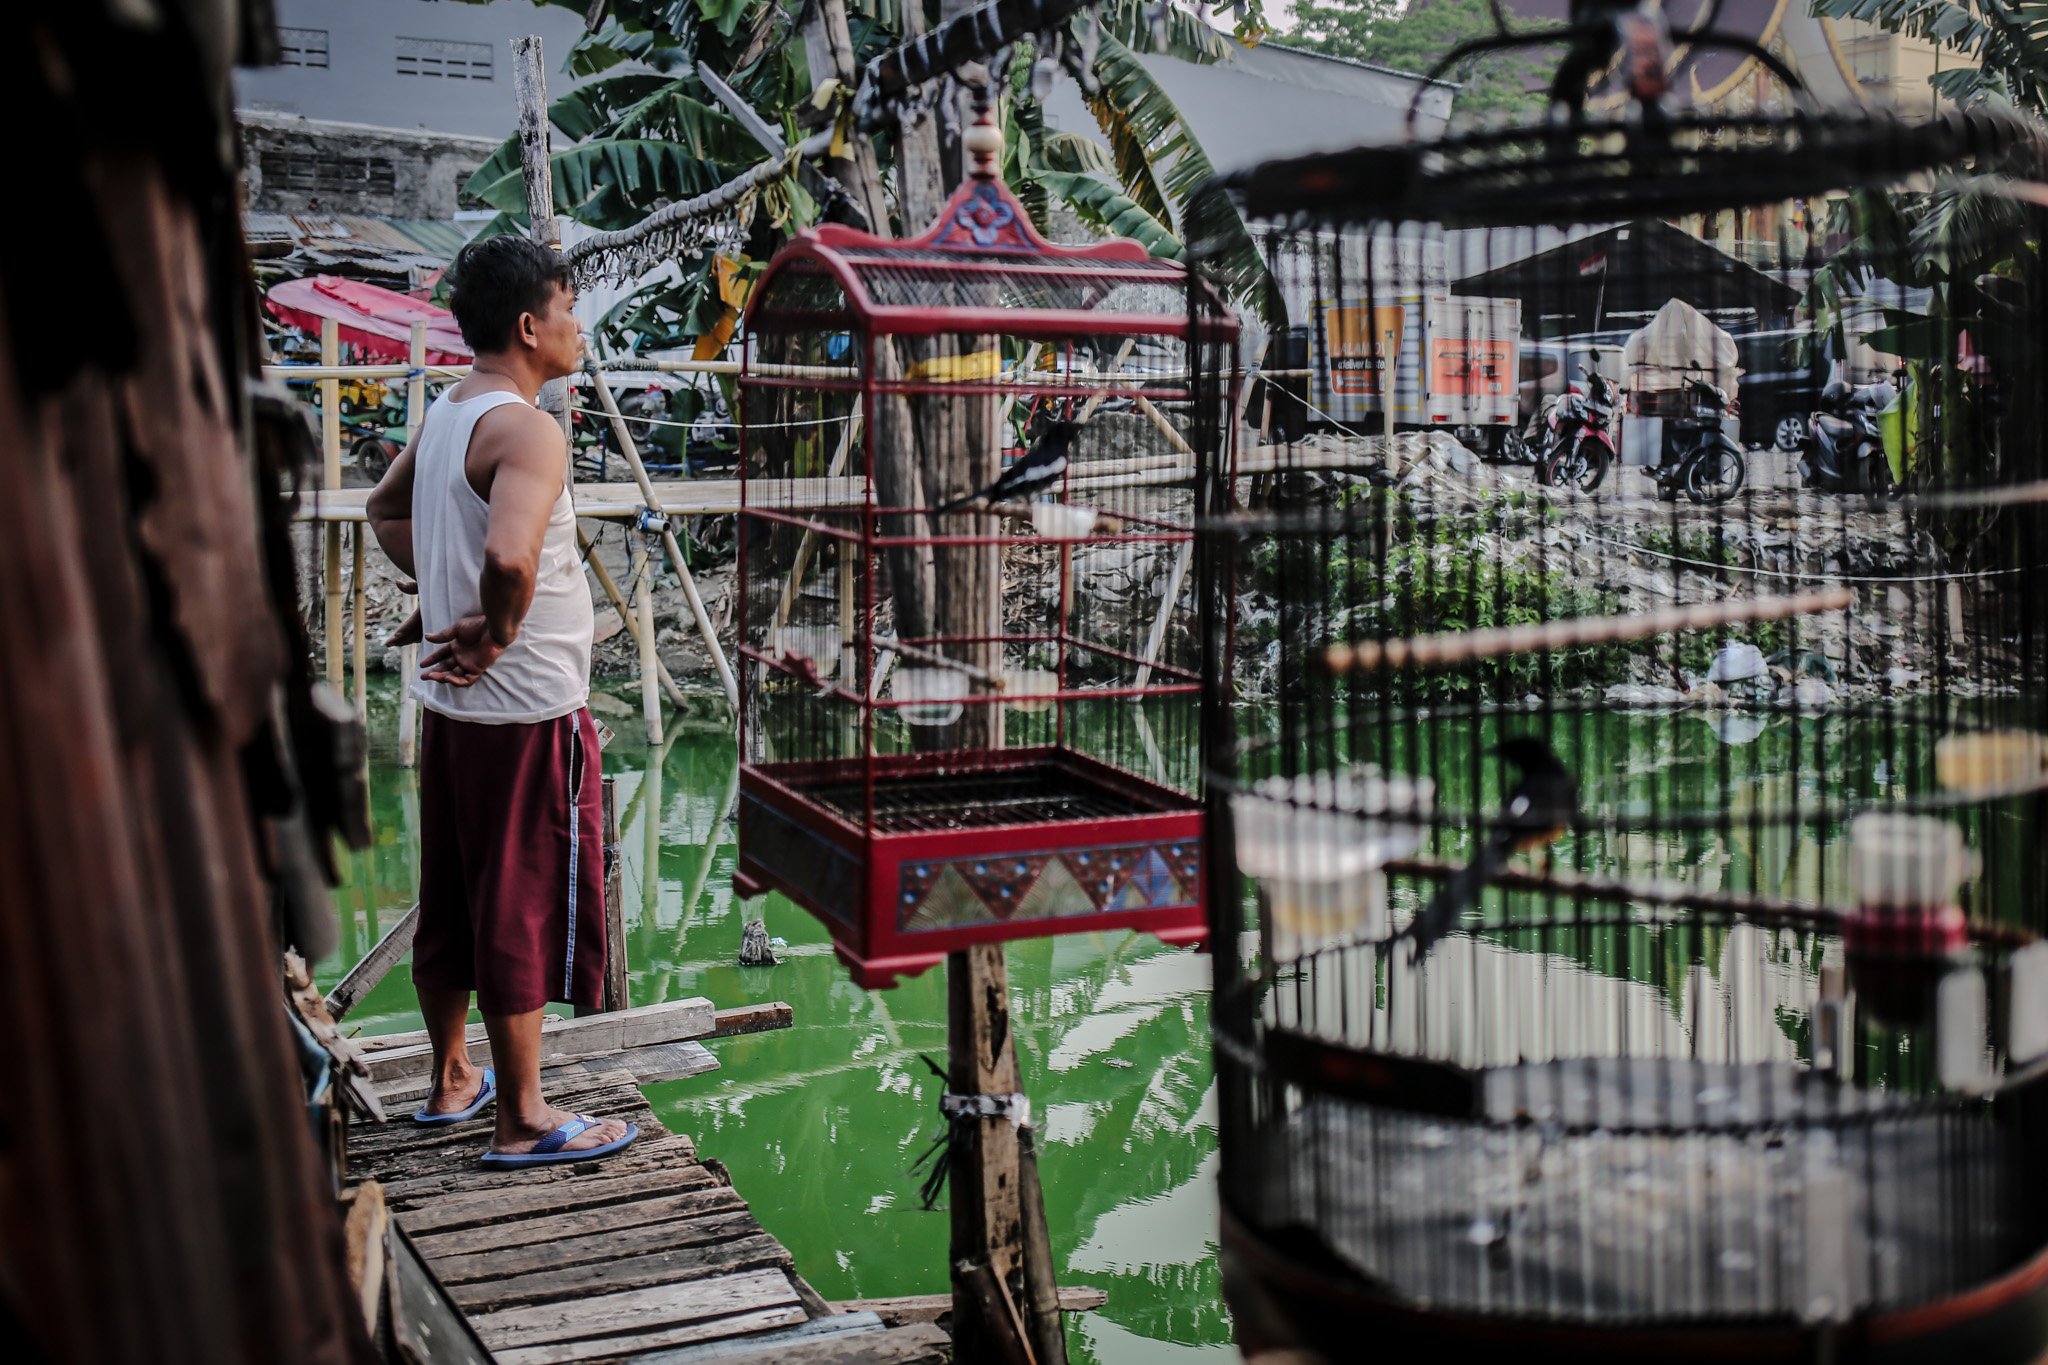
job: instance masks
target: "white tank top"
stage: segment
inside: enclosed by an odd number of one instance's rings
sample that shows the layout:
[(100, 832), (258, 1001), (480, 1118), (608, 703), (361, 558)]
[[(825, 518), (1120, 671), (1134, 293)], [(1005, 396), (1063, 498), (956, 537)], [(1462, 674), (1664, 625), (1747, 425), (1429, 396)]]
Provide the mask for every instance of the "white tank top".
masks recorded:
[[(414, 678), (414, 694), (424, 706), (451, 718), (484, 723), (532, 723), (566, 715), (586, 705), (595, 615), (578, 551), (573, 503), (566, 482), (552, 509), (541, 552), (534, 597), (517, 639), (480, 679), (465, 688)], [(466, 455), (477, 420), (494, 408), (525, 400), (500, 390), (457, 401), (445, 393), (430, 406), (417, 439), (412, 507), (414, 555), (423, 625), (428, 634), (444, 630), (457, 619), (481, 613), (480, 578), (484, 564), (489, 504), (475, 492), (466, 475)]]

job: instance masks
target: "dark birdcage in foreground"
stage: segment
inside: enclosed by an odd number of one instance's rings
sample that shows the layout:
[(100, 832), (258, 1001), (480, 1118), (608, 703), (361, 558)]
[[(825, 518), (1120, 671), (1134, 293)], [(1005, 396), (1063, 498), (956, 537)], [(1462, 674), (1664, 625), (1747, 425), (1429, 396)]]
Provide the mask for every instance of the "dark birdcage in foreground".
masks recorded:
[[(1677, 116), (1517, 133), (1495, 131), (1267, 166), (1232, 181), (1289, 312), (1248, 395), (1221, 381), (1199, 393), (1203, 531), (1213, 941), (1260, 930), (1251, 961), (1219, 953), (1215, 996), (1226, 1289), (1246, 1345), (1302, 1344), (1337, 1356), (1448, 1340), (1553, 1358), (1645, 1359), (1667, 1351), (1791, 1358), (2035, 1360), (2048, 1345), (2048, 1189), (2041, 1073), (2048, 1064), (2048, 833), (2042, 826), (2048, 755), (2048, 314), (2041, 210), (2003, 177), (2039, 181), (2043, 146), (2029, 124), (1957, 113), (1917, 126), (1809, 113), (1792, 118)], [(1519, 387), (1514, 438), (1430, 417), (1397, 390), (1452, 380), (1470, 394), (1505, 379)], [(1740, 431), (1746, 403), (1787, 403), (1813, 431), (1783, 451)], [(1218, 340), (1193, 369), (1225, 374), (1263, 354)], [(1656, 249), (1628, 254), (1628, 223), (1655, 224)], [(1769, 241), (1725, 251), (1729, 216)]]
[[(744, 895), (779, 889), (821, 918), (862, 985), (884, 986), (972, 943), (1114, 928), (1144, 929), (1179, 943), (1203, 938), (1202, 808), (1196, 795), (1197, 637), (1192, 618), (1192, 449), (1185, 436), (1190, 391), (1185, 272), (1124, 241), (1070, 249), (1047, 245), (997, 179), (971, 178), (921, 238), (893, 242), (834, 226), (805, 234), (772, 262), (750, 301), (742, 379), (741, 653), (744, 658), (738, 884)], [(1204, 326), (1235, 333), (1214, 311)]]

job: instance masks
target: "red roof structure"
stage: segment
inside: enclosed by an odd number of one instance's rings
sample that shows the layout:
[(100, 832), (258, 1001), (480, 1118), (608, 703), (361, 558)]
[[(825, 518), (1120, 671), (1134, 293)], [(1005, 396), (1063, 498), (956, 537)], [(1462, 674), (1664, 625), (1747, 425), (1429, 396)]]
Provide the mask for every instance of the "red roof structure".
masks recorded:
[(400, 361), (408, 359), (411, 324), (420, 319), (427, 321), (426, 359), (429, 364), (464, 364), (474, 359), (449, 310), (361, 281), (324, 275), (280, 282), (268, 291), (265, 306), (271, 314), (285, 323), (317, 336), (323, 319), (333, 318), (338, 324), (340, 340), (368, 355)]

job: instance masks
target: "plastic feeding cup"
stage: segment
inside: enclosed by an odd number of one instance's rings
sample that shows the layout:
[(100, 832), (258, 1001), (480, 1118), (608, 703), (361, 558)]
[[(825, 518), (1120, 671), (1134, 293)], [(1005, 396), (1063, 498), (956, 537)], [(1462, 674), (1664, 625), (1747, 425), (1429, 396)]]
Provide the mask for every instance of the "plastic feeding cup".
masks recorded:
[(1943, 956), (1962, 950), (1968, 940), (1965, 920), (1956, 898), (1959, 886), (1977, 874), (1978, 858), (1966, 845), (1961, 828), (1933, 816), (1874, 812), (1857, 816), (1850, 825), (1849, 885), (1856, 904), (1845, 926), (1845, 944), (1852, 953), (1891, 956)]
[(1034, 714), (1049, 711), (1056, 702), (1059, 689), (1059, 676), (1055, 671), (1039, 669), (1011, 669), (1006, 671), (1004, 683), (1005, 705), (1020, 714)]
[(1382, 869), (1388, 861), (1411, 854), (1421, 845), (1421, 819), (1434, 805), (1434, 782), (1423, 778), (1385, 777), (1370, 769), (1264, 779), (1231, 799), (1237, 861), (1240, 871), (1256, 880), (1264, 894), (1275, 956), (1290, 956), (1328, 940), (1383, 936), (1389, 928)]
[(1040, 502), (1031, 504), (1030, 511), (1031, 524), (1040, 536), (1055, 539), (1080, 539), (1089, 536), (1095, 528), (1099, 514), (1095, 509), (1054, 502)]
[(898, 668), (891, 677), (890, 694), (899, 704), (898, 713), (905, 723), (917, 726), (944, 726), (958, 720), (964, 709), (963, 699), (968, 693), (968, 679), (965, 674), (951, 670), (934, 668)]

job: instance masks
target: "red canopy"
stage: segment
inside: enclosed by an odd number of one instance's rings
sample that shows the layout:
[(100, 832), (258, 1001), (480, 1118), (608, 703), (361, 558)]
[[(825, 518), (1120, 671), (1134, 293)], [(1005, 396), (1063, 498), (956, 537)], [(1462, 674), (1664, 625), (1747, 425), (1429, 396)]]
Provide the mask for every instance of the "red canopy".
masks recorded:
[(473, 358), (449, 310), (364, 282), (326, 275), (280, 282), (268, 291), (265, 307), (281, 321), (317, 336), (323, 319), (336, 319), (340, 340), (372, 355), (403, 362), (408, 358), (411, 323), (425, 319), (428, 364), (467, 363)]

